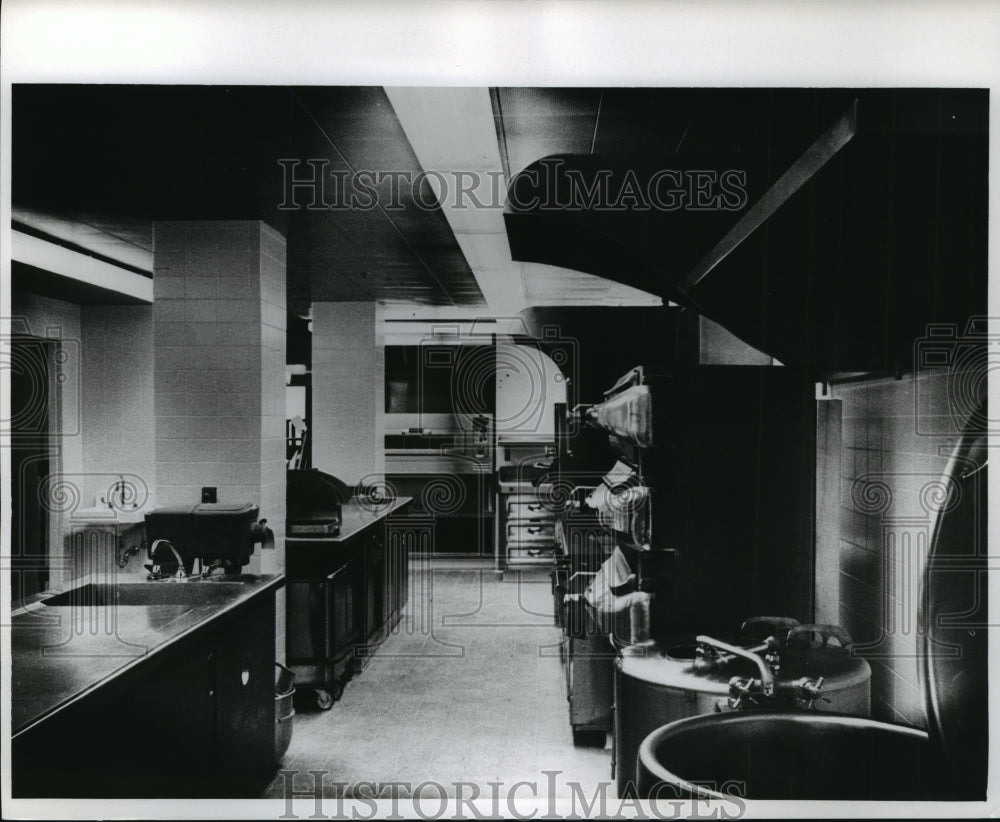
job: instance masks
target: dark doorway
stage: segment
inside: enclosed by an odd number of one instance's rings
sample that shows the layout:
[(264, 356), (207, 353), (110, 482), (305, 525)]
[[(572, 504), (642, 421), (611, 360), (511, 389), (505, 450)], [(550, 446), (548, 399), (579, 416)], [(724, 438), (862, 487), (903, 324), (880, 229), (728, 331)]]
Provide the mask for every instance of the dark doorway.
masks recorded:
[(44, 488), (52, 469), (53, 454), (51, 437), (52, 421), (52, 395), (50, 378), (56, 361), (58, 342), (16, 334), (11, 340), (10, 375), (11, 492), (12, 496), (11, 567), (12, 607), (16, 608), (27, 598), (45, 589), (49, 581), (50, 510), (45, 501)]

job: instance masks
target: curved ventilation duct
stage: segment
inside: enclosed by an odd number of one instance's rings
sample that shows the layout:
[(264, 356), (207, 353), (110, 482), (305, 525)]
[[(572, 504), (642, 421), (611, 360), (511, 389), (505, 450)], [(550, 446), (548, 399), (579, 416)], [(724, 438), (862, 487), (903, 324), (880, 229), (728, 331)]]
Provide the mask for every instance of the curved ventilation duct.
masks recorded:
[(953, 323), (959, 336), (972, 315), (986, 313), (986, 268), (987, 135), (983, 95), (964, 91), (873, 91), (822, 99), (812, 110), (814, 140), (783, 156), (607, 154), (555, 154), (538, 160), (511, 179), (504, 216), (513, 259), (572, 268), (634, 286), (702, 313), (751, 345), (786, 364), (805, 366), (818, 378), (845, 372), (897, 372), (912, 368), (914, 347), (931, 323)]

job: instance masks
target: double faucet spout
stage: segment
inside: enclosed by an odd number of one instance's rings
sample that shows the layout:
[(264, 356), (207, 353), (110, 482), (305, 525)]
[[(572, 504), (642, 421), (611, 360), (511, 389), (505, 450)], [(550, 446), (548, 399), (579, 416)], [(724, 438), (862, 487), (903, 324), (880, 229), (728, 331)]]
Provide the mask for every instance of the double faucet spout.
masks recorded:
[[(760, 644), (747, 648), (732, 645), (705, 635), (698, 635), (696, 641), (706, 652), (709, 648), (752, 661), (758, 669), (760, 675), (759, 681), (735, 675), (730, 681), (730, 708), (741, 708), (748, 699), (752, 703), (755, 696), (771, 697), (775, 695), (776, 685), (776, 674), (780, 666), (778, 654), (779, 642), (774, 636), (770, 636)], [(823, 676), (816, 679), (801, 677), (792, 684), (798, 697), (807, 709), (813, 709), (818, 701), (829, 702), (830, 700), (822, 696)]]
[(700, 644), (709, 646), (721, 651), (750, 660), (756, 665), (759, 671), (761, 692), (764, 696), (771, 696), (774, 692), (775, 683), (773, 669), (764, 658), (760, 656), (760, 652), (774, 650), (777, 642), (773, 637), (769, 637), (765, 642), (752, 648), (744, 648), (721, 641), (705, 635), (698, 635), (695, 640)]
[(173, 545), (168, 540), (160, 538), (154, 541), (150, 549), (150, 560), (154, 563), (148, 576), (149, 579), (161, 579), (164, 575), (159, 572), (160, 565), (156, 563), (155, 556), (158, 550), (164, 547), (168, 549), (173, 555), (177, 563), (177, 569), (173, 577), (180, 579), (185, 578), (187, 575), (182, 557)]

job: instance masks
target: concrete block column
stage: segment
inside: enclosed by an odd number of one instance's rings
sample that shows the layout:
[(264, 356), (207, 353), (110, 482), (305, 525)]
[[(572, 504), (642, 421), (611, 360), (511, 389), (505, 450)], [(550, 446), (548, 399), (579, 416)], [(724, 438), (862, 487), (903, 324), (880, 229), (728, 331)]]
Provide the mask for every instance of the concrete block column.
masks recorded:
[[(284, 236), (260, 221), (170, 221), (154, 223), (154, 404), (156, 455), (156, 497), (159, 505), (198, 503), (202, 486), (217, 486), (219, 501), (254, 501), (275, 532), (276, 551), (256, 550), (248, 570), (253, 573), (276, 573), (284, 570), (285, 450), (286, 249)], [(284, 605), (279, 606), (279, 637), (283, 637)]]
[(368, 485), (384, 477), (385, 467), (384, 445), (384, 354), (383, 307), (374, 302), (315, 302), (312, 311), (312, 408), (313, 466), (351, 484), (364, 480)]

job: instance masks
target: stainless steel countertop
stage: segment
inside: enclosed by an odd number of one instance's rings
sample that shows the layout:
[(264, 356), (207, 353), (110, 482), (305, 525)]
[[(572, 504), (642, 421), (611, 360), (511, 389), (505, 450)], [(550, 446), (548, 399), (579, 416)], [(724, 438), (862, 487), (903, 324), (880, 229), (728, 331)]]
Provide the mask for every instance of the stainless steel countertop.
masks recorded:
[(322, 535), (316, 536), (290, 535), (286, 536), (286, 543), (309, 542), (343, 543), (404, 507), (412, 501), (411, 497), (400, 496), (384, 504), (376, 505), (360, 501), (356, 497), (342, 505), (340, 533), (336, 535)]
[(11, 733), (16, 736), (182, 640), (186, 636), (269, 589), (276, 589), (284, 585), (284, 575), (265, 575), (237, 582), (195, 580), (147, 582), (143, 576), (120, 574), (112, 579), (105, 575), (80, 578), (66, 586), (72, 589), (89, 583), (125, 586), (137, 584), (200, 586), (206, 591), (204, 601), (175, 604), (164, 603), (122, 606), (81, 605), (47, 606), (40, 601), (57, 592), (47, 592), (11, 615)]

